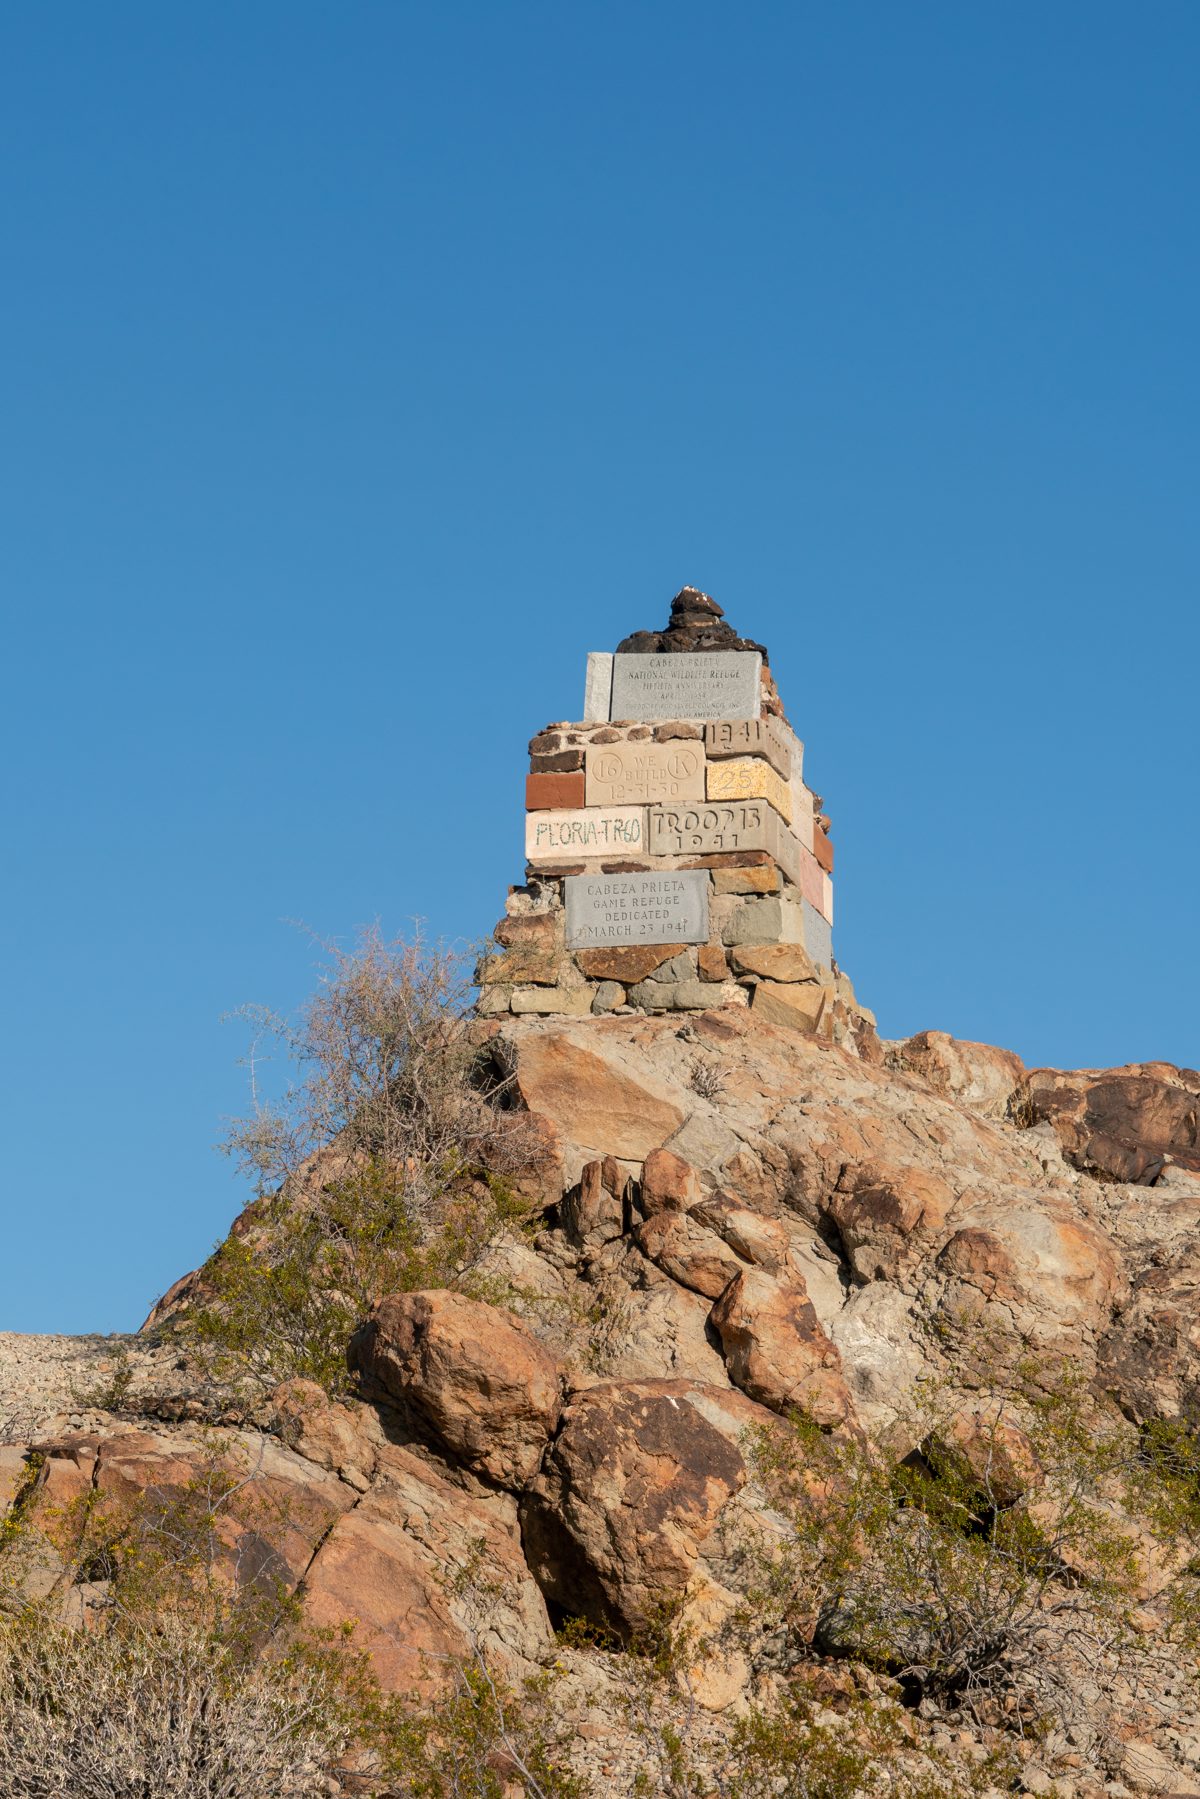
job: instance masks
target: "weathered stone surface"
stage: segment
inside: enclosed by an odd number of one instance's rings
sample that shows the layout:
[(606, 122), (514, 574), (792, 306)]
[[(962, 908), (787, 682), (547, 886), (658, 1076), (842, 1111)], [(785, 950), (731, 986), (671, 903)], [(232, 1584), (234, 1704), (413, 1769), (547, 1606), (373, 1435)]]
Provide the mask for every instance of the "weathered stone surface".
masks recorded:
[(714, 855), (735, 852), (760, 851), (772, 856), (779, 851), (781, 834), (786, 829), (778, 813), (763, 799), (736, 800), (651, 805), (648, 810), (647, 844), (650, 854), (672, 856)]
[(563, 917), (561, 911), (541, 911), (506, 916), (497, 924), (494, 935), (497, 941), (506, 948), (515, 950), (553, 952), (563, 944)]
[(762, 945), (782, 943), (803, 944), (805, 940), (801, 908), (792, 899), (780, 897), (752, 899), (734, 909), (722, 932), (722, 941), (729, 946)]
[(560, 1014), (568, 1016), (586, 1016), (592, 1009), (592, 989), (585, 987), (540, 986), (515, 987), (510, 994), (510, 1009), (516, 1014)]
[(701, 651), (682, 656), (667, 653), (631, 654), (618, 651), (614, 660), (611, 711), (613, 719), (719, 719), (756, 717), (760, 710), (762, 657), (753, 651)]
[(612, 979), (601, 982), (596, 989), (592, 1002), (591, 1012), (598, 1015), (610, 1013), (626, 1003), (627, 997), (626, 989)]
[(610, 719), (611, 706), (613, 654), (605, 652), (589, 652), (587, 657), (583, 719), (592, 722)]
[(753, 989), (752, 1010), (755, 1020), (794, 1030), (817, 1033), (826, 1030), (827, 1017), (832, 1001), (831, 989), (812, 983), (788, 984), (762, 979)]
[(712, 762), (708, 765), (706, 777), (706, 797), (711, 801), (745, 801), (760, 799), (768, 802), (789, 825), (792, 817), (792, 794), (790, 780), (781, 776), (766, 761), (752, 756)]
[(915, 1266), (935, 1244), (945, 1240), (945, 1227), (955, 1202), (955, 1193), (945, 1180), (925, 1168), (879, 1158), (848, 1165), (827, 1202), (827, 1214), (837, 1227), (845, 1253), (857, 1278), (864, 1282), (883, 1279), (898, 1280), (905, 1271)]
[(645, 1157), (642, 1171), (640, 1197), (642, 1210), (648, 1217), (664, 1211), (685, 1212), (702, 1198), (702, 1188), (699, 1174), (694, 1167), (670, 1149), (658, 1146)]
[(956, 1411), (937, 1435), (942, 1445), (958, 1455), (993, 1505), (1009, 1508), (1026, 1494), (1044, 1485), (1045, 1477), (1028, 1435), (1003, 1408), (992, 1405), (986, 1408), (964, 1406)]
[(778, 892), (780, 885), (779, 870), (772, 863), (759, 867), (715, 868), (712, 876), (714, 893), (718, 895), (766, 895)]
[(724, 1004), (729, 997), (724, 987), (693, 975), (674, 982), (663, 982), (654, 977), (631, 988), (628, 995), (630, 1003), (648, 1012), (685, 1011), (697, 1011)]
[(611, 979), (628, 985), (644, 979), (676, 953), (671, 945), (631, 945), (579, 950), (576, 956), (577, 965), (588, 978)]
[(693, 1206), (690, 1215), (715, 1233), (745, 1262), (760, 1267), (778, 1278), (784, 1274), (789, 1263), (790, 1242), (787, 1232), (779, 1222), (739, 1202), (732, 1195), (718, 1190)]
[(745, 1269), (734, 1278), (714, 1306), (709, 1318), (721, 1341), (730, 1378), (755, 1401), (778, 1412), (798, 1409), (823, 1428), (847, 1422), (854, 1408), (841, 1373), (839, 1353), (821, 1327), (799, 1274), (780, 1283), (759, 1269)]
[(716, 1234), (682, 1211), (662, 1211), (648, 1218), (635, 1233), (638, 1246), (647, 1257), (680, 1284), (714, 1300), (743, 1266), (736, 1253)]
[(943, 1032), (925, 1030), (903, 1043), (888, 1045), (886, 1057), (889, 1066), (915, 1074), (932, 1089), (990, 1118), (1003, 1119), (1009, 1115), (1010, 1103), (1025, 1077), (1025, 1066), (1015, 1053), (990, 1046), (956, 1039)]
[(828, 969), (832, 966), (832, 941), (830, 921), (822, 916), (819, 911), (806, 900), (801, 900), (801, 911), (803, 924), (802, 937), (806, 949), (813, 962), (821, 968)]
[(708, 879), (704, 873), (682, 871), (569, 877), (565, 882), (567, 947), (574, 949), (587, 949), (613, 944), (706, 942), (708, 935)]
[(820, 868), (825, 872), (831, 874), (834, 866), (834, 850), (832, 842), (828, 835), (821, 830), (817, 830), (814, 835), (813, 846), (813, 851)]
[(585, 778), (583, 773), (532, 773), (526, 777), (526, 807), (527, 811), (547, 809), (575, 809), (585, 805)]
[(582, 770), (584, 766), (583, 748), (576, 747), (531, 753), (530, 772), (537, 774), (572, 772)]
[(706, 944), (699, 947), (697, 954), (698, 971), (701, 979), (710, 982), (721, 982), (727, 980), (729, 973), (729, 963), (723, 948), (716, 944)]
[(1042, 1068), (1030, 1071), (1012, 1106), (1031, 1123), (1048, 1121), (1060, 1139), (1065, 1157), (1075, 1166), (1118, 1181), (1150, 1186), (1170, 1164), (1200, 1173), (1200, 1072), (1164, 1063), (1150, 1063), (1100, 1071), (1066, 1073)]
[(802, 945), (798, 943), (779, 943), (756, 945), (743, 944), (733, 947), (730, 959), (735, 972), (757, 974), (765, 980), (776, 982), (806, 982), (818, 980), (818, 972)]
[(393, 1295), (379, 1303), (352, 1343), (352, 1357), (356, 1365), (394, 1399), (418, 1415), (442, 1444), (476, 1471), (504, 1486), (521, 1487), (537, 1466), (560, 1407), (561, 1385), (557, 1363), (513, 1316), (448, 1290)]
[(525, 850), (527, 863), (554, 862), (568, 856), (599, 857), (622, 853), (644, 854), (646, 850), (646, 807), (613, 808), (586, 807), (573, 811), (539, 810), (526, 813)]
[(766, 717), (750, 719), (706, 722), (704, 733), (706, 755), (711, 760), (756, 756), (765, 759), (786, 782), (800, 773), (803, 745), (779, 719)]
[(627, 1636), (646, 1629), (688, 1586), (702, 1549), (726, 1504), (745, 1485), (746, 1469), (737, 1438), (763, 1415), (754, 1406), (739, 1414), (731, 1394), (681, 1379), (599, 1384), (573, 1398), (543, 1469), (521, 1501), (523, 1536), (530, 1566), (545, 1596), (569, 1615), (583, 1615)]
[(591, 1250), (621, 1237), (625, 1227), (628, 1177), (622, 1175), (615, 1160), (611, 1157), (593, 1159), (584, 1166), (579, 1184), (565, 1193), (560, 1209), (562, 1227), (569, 1241), (580, 1249)]
[(268, 1403), (271, 1429), (300, 1456), (331, 1472), (359, 1492), (367, 1488), (376, 1463), (376, 1447), (362, 1407), (335, 1403), (315, 1381), (295, 1378), (276, 1387)]
[(600, 747), (588, 746), (586, 753), (586, 800), (588, 807), (629, 807), (650, 804), (701, 801), (705, 798), (705, 759), (698, 743), (675, 741), (660, 743), (652, 741), (619, 743)]
[[(558, 1135), (583, 1150), (640, 1162), (679, 1128), (687, 1114), (668, 1086), (647, 1070), (625, 1067), (557, 1033), (521, 1040), (516, 1059), (516, 1085), (521, 1098), (531, 1112), (548, 1118)], [(591, 1030), (606, 1028), (597, 1023)]]

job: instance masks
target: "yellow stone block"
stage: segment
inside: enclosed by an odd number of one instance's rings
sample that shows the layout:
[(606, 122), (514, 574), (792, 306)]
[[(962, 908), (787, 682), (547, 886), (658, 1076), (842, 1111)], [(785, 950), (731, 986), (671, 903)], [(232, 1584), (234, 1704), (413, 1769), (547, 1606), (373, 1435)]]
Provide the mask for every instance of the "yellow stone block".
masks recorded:
[(793, 814), (791, 786), (763, 758), (745, 757), (708, 762), (706, 773), (707, 799), (736, 800), (762, 799), (769, 802), (790, 825)]

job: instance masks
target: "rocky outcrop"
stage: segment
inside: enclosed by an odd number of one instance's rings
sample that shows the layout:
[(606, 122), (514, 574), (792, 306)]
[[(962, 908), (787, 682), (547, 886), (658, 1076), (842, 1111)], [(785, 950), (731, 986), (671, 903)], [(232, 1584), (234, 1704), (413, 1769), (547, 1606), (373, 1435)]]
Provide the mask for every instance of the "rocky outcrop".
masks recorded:
[(824, 1428), (844, 1424), (852, 1412), (852, 1402), (841, 1373), (839, 1353), (820, 1325), (802, 1279), (797, 1275), (782, 1283), (758, 1269), (742, 1269), (728, 1285), (711, 1311), (710, 1322), (720, 1338), (730, 1379), (755, 1401), (777, 1412), (799, 1411)]
[(758, 1423), (769, 1425), (771, 1416), (726, 1390), (683, 1381), (643, 1381), (601, 1384), (573, 1397), (544, 1467), (521, 1501), (524, 1541), (531, 1568), (548, 1599), (567, 1616), (581, 1615), (605, 1623), (625, 1639), (650, 1628), (687, 1588), (722, 1511), (748, 1478), (740, 1438)]
[(503, 1486), (519, 1489), (537, 1466), (561, 1406), (561, 1379), (557, 1363), (525, 1327), (502, 1311), (445, 1289), (396, 1295), (381, 1302), (350, 1346), (353, 1363), (391, 1400), (413, 1412), (432, 1432), (440, 1444), (474, 1471)]
[(1063, 1153), (1072, 1165), (1098, 1177), (1120, 1183), (1150, 1186), (1171, 1166), (1200, 1174), (1200, 1072), (1157, 1062), (1109, 1070), (1067, 1073), (1043, 1069), (1030, 1071), (1014, 1101), (1028, 1123), (1048, 1122), (1060, 1141)]

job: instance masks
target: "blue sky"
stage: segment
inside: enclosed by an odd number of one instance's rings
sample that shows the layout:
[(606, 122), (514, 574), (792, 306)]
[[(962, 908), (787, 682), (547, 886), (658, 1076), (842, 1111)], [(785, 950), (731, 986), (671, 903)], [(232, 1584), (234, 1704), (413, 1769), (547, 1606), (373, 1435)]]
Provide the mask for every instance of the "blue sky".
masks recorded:
[(763, 640), (835, 827), (839, 957), (889, 1036), (932, 1027), (1013, 1047), (1032, 1063), (1200, 1062), (1197, 928), (1198, 246), (1200, 12), (1191, 4), (603, 4), (75, 4), (8, 9), (0, 30), (0, 587), (5, 603), (3, 991), (4, 1214), (0, 1330), (124, 1329), (222, 1233), (244, 1196), (211, 1145), (241, 1101), (240, 1032), (220, 1017), (243, 1000), (293, 1006), (312, 985), (313, 951), (287, 919), (344, 939), (369, 919), (465, 939), (488, 931), (520, 870), (523, 750), (539, 725), (579, 712), (585, 652), (659, 623), (684, 581), (714, 593), (739, 631)]

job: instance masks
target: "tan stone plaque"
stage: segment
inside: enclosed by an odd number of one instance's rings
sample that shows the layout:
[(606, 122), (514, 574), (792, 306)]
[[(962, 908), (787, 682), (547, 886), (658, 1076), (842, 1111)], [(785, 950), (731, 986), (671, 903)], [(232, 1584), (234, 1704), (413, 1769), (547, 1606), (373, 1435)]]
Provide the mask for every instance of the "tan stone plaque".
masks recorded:
[(646, 854), (646, 807), (614, 808), (592, 807), (572, 810), (549, 810), (526, 813), (526, 859), (531, 863), (596, 856)]
[[(786, 781), (799, 769), (802, 746), (789, 730), (775, 718), (761, 719), (729, 720), (706, 723), (704, 739), (706, 752), (710, 760), (749, 756), (757, 756), (767, 760)], [(793, 766), (794, 751), (797, 767)]]
[(707, 798), (731, 800), (765, 799), (790, 823), (792, 816), (792, 797), (790, 780), (784, 780), (769, 763), (755, 755), (711, 762), (707, 767)]
[(626, 807), (641, 804), (704, 799), (705, 759), (701, 745), (695, 741), (671, 740), (661, 744), (652, 741), (619, 743), (586, 748), (586, 806)]
[(781, 816), (764, 801), (733, 802), (650, 807), (648, 815), (648, 844), (651, 855), (705, 855), (754, 850), (766, 851), (794, 884), (800, 886), (803, 852)]

